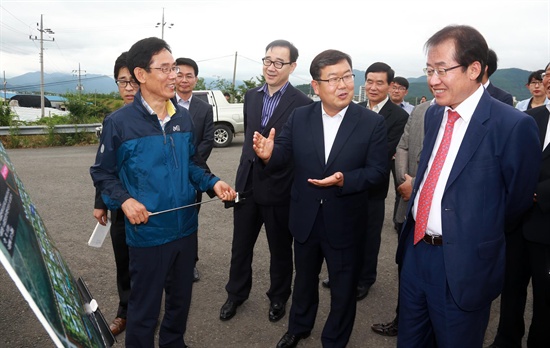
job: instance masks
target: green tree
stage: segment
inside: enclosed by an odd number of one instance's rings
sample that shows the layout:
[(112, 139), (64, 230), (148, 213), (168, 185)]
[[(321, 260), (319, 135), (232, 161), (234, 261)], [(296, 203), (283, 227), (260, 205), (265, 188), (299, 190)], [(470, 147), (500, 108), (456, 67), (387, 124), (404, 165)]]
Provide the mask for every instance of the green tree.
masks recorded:
[(228, 92), (233, 98), (233, 102), (240, 103), (244, 101), (244, 96), (247, 90), (263, 85), (265, 83), (265, 79), (263, 75), (254, 77), (249, 80), (244, 80), (242, 84), (236, 87), (234, 87), (232, 83), (225, 79), (218, 78), (217, 80), (211, 82), (208, 86), (209, 89), (213, 89), (220, 90), (225, 93)]
[[(100, 122), (106, 115), (114, 110), (106, 105), (106, 100), (110, 100), (109, 95), (88, 94), (84, 95), (80, 95), (73, 93), (68, 93), (64, 96), (67, 100), (66, 104), (67, 108), (70, 112), (69, 119), (69, 123), (81, 124), (84, 123), (93, 123)], [(120, 106), (116, 105), (114, 109), (118, 108)]]
[(200, 77), (199, 77), (196, 84), (194, 88), (194, 90), (205, 90), (207, 89), (204, 78)]
[(10, 107), (6, 105), (7, 106), (0, 105), (0, 126), (10, 126), (11, 124), (12, 117), (11, 113), (11, 109)]

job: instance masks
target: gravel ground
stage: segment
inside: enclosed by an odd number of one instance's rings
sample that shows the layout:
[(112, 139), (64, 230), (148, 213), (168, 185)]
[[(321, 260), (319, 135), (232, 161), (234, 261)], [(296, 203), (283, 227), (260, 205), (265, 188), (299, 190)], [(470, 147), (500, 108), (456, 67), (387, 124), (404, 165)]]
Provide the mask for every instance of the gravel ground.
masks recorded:
[[(108, 322), (116, 315), (117, 300), (114, 259), (110, 239), (99, 249), (87, 247), (87, 241), (95, 225), (95, 220), (92, 215), (94, 191), (88, 171), (95, 158), (96, 146), (23, 149), (8, 150), (8, 154), (43, 220), (52, 239), (68, 264), (75, 278), (83, 276)], [(220, 201), (203, 205), (199, 220), (199, 268), (202, 280), (195, 284), (185, 342), (193, 348), (242, 347), (274, 347), (287, 328), (288, 316), (275, 324), (268, 321), (269, 299), (265, 296), (269, 283), (269, 255), (265, 235), (260, 236), (255, 248), (253, 288), (249, 299), (239, 308), (236, 316), (226, 323), (219, 320), (219, 309), (227, 297), (224, 287), (228, 277), (232, 236), (232, 211), (225, 209)], [(391, 223), (394, 195), (390, 191), (386, 207), (386, 215), (379, 258), (378, 279), (366, 299), (358, 303), (356, 320), (349, 347), (396, 347), (396, 338), (375, 335), (370, 329), (370, 324), (393, 319), (397, 292), (397, 268), (394, 262), (397, 235)], [(3, 268), (0, 268), (0, 347), (52, 347), (53, 343)], [(214, 150), (208, 162), (213, 172), (229, 183), (233, 184), (243, 141), (243, 136), (237, 136), (230, 147)], [(300, 342), (299, 347), (321, 347), (320, 334), (329, 309), (329, 291), (320, 287), (320, 304), (316, 325), (310, 337)], [(491, 344), (497, 327), (499, 301), (495, 300), (485, 344)], [(124, 347), (124, 334), (117, 336), (115, 347)], [(327, 274), (324, 268), (320, 276), (323, 280)], [(531, 318), (530, 309), (525, 318)]]

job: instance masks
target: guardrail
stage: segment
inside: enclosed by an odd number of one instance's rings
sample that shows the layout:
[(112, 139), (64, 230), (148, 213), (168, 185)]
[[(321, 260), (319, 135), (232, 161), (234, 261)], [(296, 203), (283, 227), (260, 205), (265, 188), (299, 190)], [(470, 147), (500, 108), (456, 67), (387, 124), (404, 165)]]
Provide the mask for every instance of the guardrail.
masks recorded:
[[(12, 127), (0, 127), (0, 135), (10, 135), (14, 132), (18, 135), (43, 135), (49, 133), (49, 126), (24, 126), (14, 127), (15, 128), (10, 134), (10, 130)], [(101, 123), (96, 123), (94, 124), (80, 124), (62, 125), (58, 125), (54, 126), (54, 133), (63, 133), (67, 134), (76, 133), (95, 133), (97, 127), (101, 126)]]

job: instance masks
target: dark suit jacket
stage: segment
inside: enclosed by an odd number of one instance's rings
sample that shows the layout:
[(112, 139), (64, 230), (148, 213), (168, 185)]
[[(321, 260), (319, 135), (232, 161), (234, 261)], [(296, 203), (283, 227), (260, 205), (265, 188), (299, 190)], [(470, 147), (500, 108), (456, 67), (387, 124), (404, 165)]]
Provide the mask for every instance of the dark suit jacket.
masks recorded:
[[(291, 233), (298, 242), (303, 243), (308, 239), (317, 216), (318, 210), (322, 208), (328, 241), (333, 248), (346, 248), (351, 246), (356, 239), (357, 234), (364, 230), (364, 219), (367, 203), (369, 188), (383, 181), (387, 174), (387, 152), (386, 129), (383, 117), (354, 103), (350, 104), (340, 126), (326, 165), (325, 158), (321, 102), (316, 102), (310, 105), (295, 109), (279, 136), (275, 140), (274, 150), (266, 168), (266, 172), (285, 166), (291, 161), (295, 163), (294, 178), (292, 183), (289, 224)], [(319, 187), (308, 183), (307, 179), (322, 179), (336, 172), (342, 172), (344, 176), (344, 187)]]
[(490, 82), (486, 89), (489, 94), (494, 98), (506, 104), (513, 106), (513, 96), (509, 93), (495, 86)]
[[(399, 106), (395, 104), (388, 99), (384, 106), (380, 109), (379, 114), (383, 116), (385, 121), (387, 131), (388, 165), (388, 174), (391, 167), (392, 159), (396, 152), (396, 148), (402, 135), (409, 116), (407, 112)], [(390, 176), (388, 175), (384, 182), (372, 188), (369, 193), (369, 198), (371, 199), (382, 200), (386, 198), (389, 187)], [(358, 103), (362, 106), (367, 107), (368, 101)]]
[[(537, 186), (535, 192), (537, 195), (537, 201), (530, 209), (525, 216), (523, 226), (523, 233), (526, 239), (533, 242), (550, 245), (550, 146), (547, 146), (542, 152), (542, 159)], [(549, 112), (547, 106), (541, 106), (526, 111), (527, 114), (533, 116), (539, 128), (539, 137), (542, 150), (542, 145), (544, 141), (549, 119)]]
[[(531, 205), (539, 170), (541, 154), (536, 124), (532, 118), (510, 106), (497, 101), (484, 91), (471, 119), (450, 173), (441, 202), (442, 212), (443, 250), (447, 280), (452, 296), (460, 308), (467, 311), (480, 309), (486, 306), (500, 294), (503, 285), (505, 264), (505, 219), (519, 217)], [(425, 116), (425, 139), (411, 199), (413, 203), (424, 177), (444, 113), (444, 107), (436, 105), (428, 109)], [(415, 223), (411, 212), (412, 202), (409, 207), (397, 250), (397, 262), (401, 263), (407, 249), (413, 247), (409, 234), (413, 234)]]
[(196, 97), (192, 97), (190, 102), (189, 109), (194, 127), (194, 143), (196, 150), (205, 162), (211, 154), (214, 142), (214, 135), (213, 112), (212, 106), (208, 103)]
[[(288, 204), (290, 197), (290, 187), (293, 175), (293, 167), (291, 163), (286, 167), (272, 173), (268, 176), (261, 171), (262, 166), (255, 166), (254, 162), (258, 160), (252, 146), (253, 135), (254, 131), (260, 131), (260, 126), (263, 104), (264, 93), (259, 91), (263, 88), (261, 86), (247, 91), (244, 101), (244, 114), (245, 138), (239, 165), (236, 176), (235, 185), (235, 190), (240, 193), (244, 192), (247, 187), (247, 183), (251, 171), (253, 171), (253, 192), (255, 201), (259, 204), (266, 205), (279, 205)], [(262, 134), (267, 137), (271, 128), (275, 128), (277, 136), (279, 134), (284, 124), (293, 110), (298, 107), (312, 103), (312, 100), (303, 93), (289, 84), (279, 103), (268, 122)]]

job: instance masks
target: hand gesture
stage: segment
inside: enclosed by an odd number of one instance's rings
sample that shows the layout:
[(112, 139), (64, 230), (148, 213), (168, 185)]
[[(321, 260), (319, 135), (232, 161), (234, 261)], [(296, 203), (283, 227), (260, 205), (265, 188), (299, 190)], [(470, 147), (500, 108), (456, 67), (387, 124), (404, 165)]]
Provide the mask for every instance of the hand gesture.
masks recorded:
[(273, 148), (274, 146), (275, 130), (273, 127), (270, 131), (268, 138), (266, 138), (256, 131), (253, 136), (253, 148), (256, 153), (256, 155), (266, 163), (268, 162), (272, 154)]
[(342, 187), (344, 183), (344, 176), (342, 172), (337, 172), (332, 175), (323, 179), (308, 179), (308, 182), (316, 186), (323, 187), (335, 186)]

